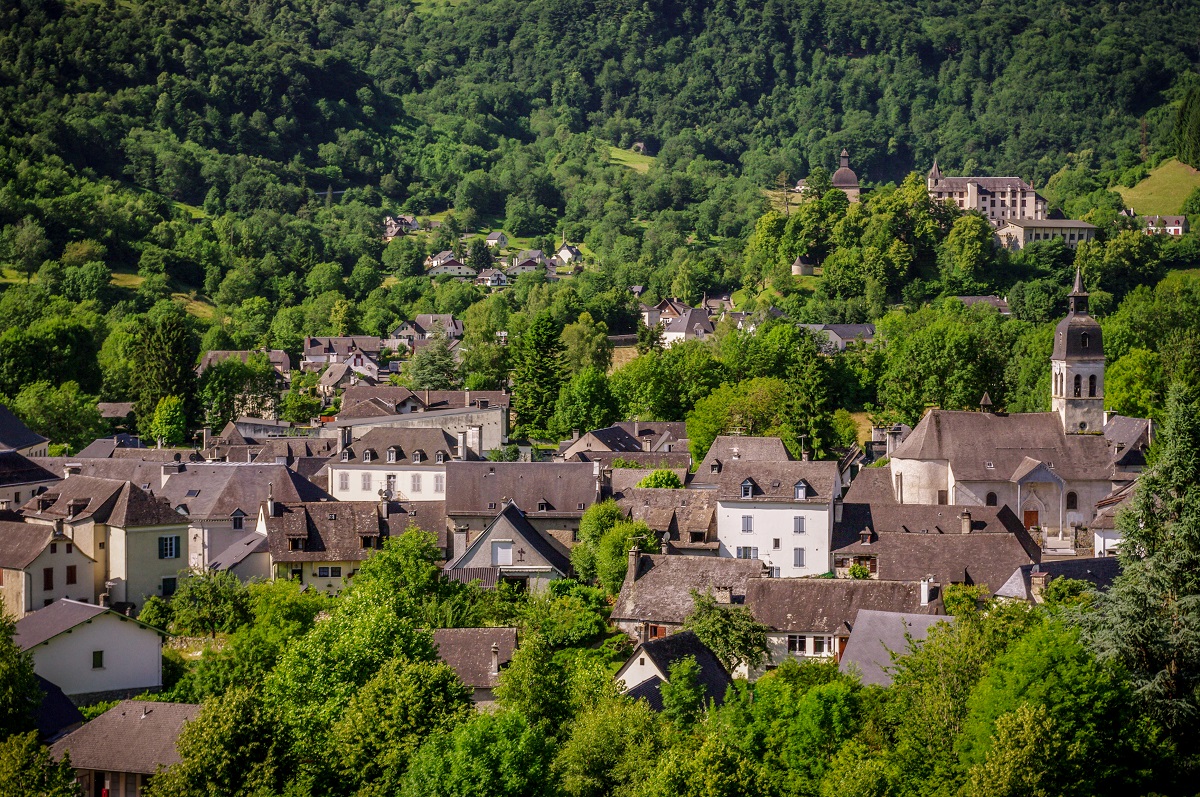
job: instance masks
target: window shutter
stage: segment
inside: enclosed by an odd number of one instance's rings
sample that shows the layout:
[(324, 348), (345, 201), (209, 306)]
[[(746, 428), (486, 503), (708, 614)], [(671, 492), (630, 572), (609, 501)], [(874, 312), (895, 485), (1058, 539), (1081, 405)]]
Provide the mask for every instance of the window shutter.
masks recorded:
[(179, 536), (172, 537), (173, 545), (172, 558), (180, 558), (180, 543), (181, 537)]
[(163, 537), (158, 538), (159, 547), (158, 558), (163, 559), (167, 558), (166, 548), (167, 542), (167, 538)]

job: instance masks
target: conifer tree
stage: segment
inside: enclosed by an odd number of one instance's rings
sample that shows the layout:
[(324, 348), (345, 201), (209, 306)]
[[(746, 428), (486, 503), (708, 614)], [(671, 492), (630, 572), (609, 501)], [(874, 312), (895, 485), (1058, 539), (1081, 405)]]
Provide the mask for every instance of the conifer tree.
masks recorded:
[(562, 348), (558, 326), (548, 311), (536, 316), (521, 339), (516, 354), (516, 365), (514, 369), (512, 407), (522, 434), (540, 434), (547, 429), (563, 381)]

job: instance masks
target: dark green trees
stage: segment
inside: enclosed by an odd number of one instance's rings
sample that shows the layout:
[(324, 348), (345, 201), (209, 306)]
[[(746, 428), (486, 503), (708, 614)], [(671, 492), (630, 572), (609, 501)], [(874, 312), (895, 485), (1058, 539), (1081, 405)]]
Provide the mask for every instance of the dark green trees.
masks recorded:
[(513, 378), (512, 409), (516, 416), (516, 422), (523, 435), (546, 434), (563, 379), (561, 354), (560, 329), (550, 312), (544, 312), (535, 317), (517, 345)]

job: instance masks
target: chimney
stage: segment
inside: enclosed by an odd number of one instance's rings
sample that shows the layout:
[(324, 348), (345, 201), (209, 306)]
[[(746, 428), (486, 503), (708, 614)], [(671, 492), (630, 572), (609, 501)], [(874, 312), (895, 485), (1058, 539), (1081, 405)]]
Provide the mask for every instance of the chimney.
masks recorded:
[(809, 450), (805, 449), (802, 452), (802, 461), (806, 462), (810, 461), (811, 454)]
[(352, 429), (349, 425), (341, 428), (340, 433), (339, 446), (338, 450), (339, 452), (350, 446), (352, 442)]
[(734, 460), (740, 460), (740, 452), (739, 448), (735, 447), (731, 449), (731, 458)]
[(476, 425), (469, 427), (467, 441), (468, 449), (477, 454), (483, 450), (483, 425)]
[(461, 430), (457, 432), (457, 444), (456, 459), (463, 460), (467, 459), (467, 452), (468, 448), (467, 443), (467, 430)]
[(466, 550), (468, 543), (468, 527), (456, 527), (453, 533), (453, 549), (451, 552), (451, 558), (462, 555)]
[(637, 580), (641, 553), (636, 544), (630, 547), (628, 554), (628, 558), (627, 571), (625, 583), (632, 583)]
[(491, 665), (490, 674), (496, 677), (499, 673), (499, 646), (497, 642), (493, 642), (491, 648)]
[(732, 603), (732, 591), (731, 587), (713, 587), (713, 594), (715, 599), (718, 604), (729, 605)]
[(572, 430), (571, 440), (575, 441), (580, 438), (580, 429), (576, 428)]
[(202, 449), (207, 450), (210, 446), (212, 434), (211, 428), (206, 426), (202, 428)]
[(1030, 573), (1030, 590), (1031, 596), (1036, 603), (1041, 603), (1041, 597), (1047, 581), (1048, 574), (1040, 569), (1040, 564), (1034, 564)]
[(920, 606), (927, 607), (930, 601), (930, 587), (931, 579), (927, 577), (920, 580)]
[(464, 390), (464, 407), (467, 408), (471, 407), (470, 393), (469, 389)]
[(82, 464), (77, 462), (68, 462), (64, 467), (64, 478), (67, 478), (72, 475), (80, 475), (82, 470)]
[(670, 532), (663, 533), (660, 543), (660, 550), (662, 555), (668, 555), (670, 552), (669, 547)]
[(275, 517), (275, 503), (273, 499), (273, 483), (269, 482), (268, 485), (267, 512), (267, 516), (273, 518)]
[(385, 495), (381, 498), (379, 511), (380, 517), (385, 520), (389, 519), (390, 511), (390, 499)]
[(960, 516), (962, 534), (970, 534), (972, 530), (972, 517), (970, 511), (964, 510)]

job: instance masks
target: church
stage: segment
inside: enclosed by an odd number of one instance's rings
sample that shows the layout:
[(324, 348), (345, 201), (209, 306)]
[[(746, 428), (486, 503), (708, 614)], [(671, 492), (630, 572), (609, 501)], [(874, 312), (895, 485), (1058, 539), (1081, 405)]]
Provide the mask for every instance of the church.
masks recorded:
[(1087, 293), (1077, 271), (1066, 318), (1057, 325), (1051, 362), (1052, 384), (1051, 412), (1011, 414), (991, 411), (986, 400), (981, 411), (967, 412), (932, 409), (894, 450), (890, 462), (892, 484), (898, 504), (1008, 505), (1027, 527), (1061, 537), (1073, 527), (1088, 526), (1095, 515), (1097, 504), (1113, 493), (1129, 486), (1143, 467), (1152, 432), (1150, 421), (1104, 412), (1104, 357), (1101, 325), (1089, 314)]

